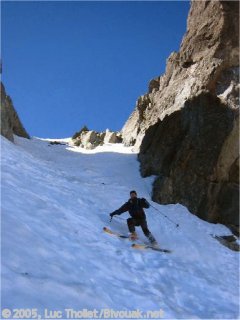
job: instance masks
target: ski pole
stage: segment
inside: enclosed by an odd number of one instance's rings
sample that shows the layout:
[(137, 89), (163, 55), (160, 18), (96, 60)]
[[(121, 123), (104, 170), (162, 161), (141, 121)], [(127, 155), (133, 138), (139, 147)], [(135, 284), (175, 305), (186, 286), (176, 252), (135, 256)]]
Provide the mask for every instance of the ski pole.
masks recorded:
[(113, 217), (114, 217), (121, 220), (126, 220), (123, 218), (118, 216), (114, 216), (110, 218), (110, 223), (112, 221)]
[(159, 210), (150, 204), (150, 206), (160, 213), (161, 214), (171, 222), (174, 224), (175, 224), (176, 227), (179, 227), (179, 224), (177, 224), (169, 218)]
[(127, 219), (117, 216), (113, 216), (116, 218), (121, 220), (125, 220)]

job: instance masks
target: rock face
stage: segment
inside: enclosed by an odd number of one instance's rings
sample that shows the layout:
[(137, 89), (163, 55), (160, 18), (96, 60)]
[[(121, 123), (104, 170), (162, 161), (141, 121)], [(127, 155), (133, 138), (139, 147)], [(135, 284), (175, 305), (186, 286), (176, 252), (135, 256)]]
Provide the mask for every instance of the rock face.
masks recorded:
[(2, 83), (1, 84), (1, 135), (2, 135), (8, 139), (13, 142), (14, 140), (14, 134), (25, 138), (30, 138), (28, 134), (24, 128), (13, 105), (12, 101), (10, 97), (6, 95), (6, 92), (4, 87)]
[(153, 199), (163, 204), (179, 202), (187, 206), (190, 211), (209, 221), (238, 225), (238, 161), (239, 157), (238, 142), (239, 76), (239, 2), (225, 1), (192, 1), (187, 24), (187, 31), (183, 39), (179, 52), (173, 52), (167, 60), (166, 71), (164, 75), (150, 81), (149, 86), (149, 92), (139, 98), (135, 109), (123, 128), (122, 133), (125, 145), (134, 145), (136, 149), (140, 150), (139, 157), (141, 164), (141, 172), (145, 176), (154, 174), (158, 176), (153, 186)]

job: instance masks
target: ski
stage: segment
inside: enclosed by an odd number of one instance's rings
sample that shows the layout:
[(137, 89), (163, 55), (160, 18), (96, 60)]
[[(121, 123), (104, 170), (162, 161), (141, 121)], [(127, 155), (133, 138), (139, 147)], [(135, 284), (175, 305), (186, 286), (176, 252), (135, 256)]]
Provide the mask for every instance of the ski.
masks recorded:
[(132, 244), (131, 248), (132, 246), (132, 248), (141, 250), (150, 249), (152, 250), (161, 252), (166, 253), (171, 253), (172, 251), (165, 249), (161, 249), (161, 248), (150, 245), (144, 244)]
[[(167, 253), (171, 253), (172, 251), (165, 249), (161, 249), (161, 248), (150, 245), (144, 244), (137, 244), (135, 243), (131, 245), (132, 248), (142, 250), (149, 249), (160, 252)], [(112, 230), (107, 227), (103, 227), (103, 231), (111, 235), (115, 236), (119, 238), (127, 239), (131, 240), (129, 236), (121, 234), (118, 233)]]
[(126, 235), (123, 235), (111, 230), (112, 229), (106, 228), (108, 227), (103, 227), (103, 231), (109, 234), (119, 237), (119, 238), (130, 239), (130, 237)]

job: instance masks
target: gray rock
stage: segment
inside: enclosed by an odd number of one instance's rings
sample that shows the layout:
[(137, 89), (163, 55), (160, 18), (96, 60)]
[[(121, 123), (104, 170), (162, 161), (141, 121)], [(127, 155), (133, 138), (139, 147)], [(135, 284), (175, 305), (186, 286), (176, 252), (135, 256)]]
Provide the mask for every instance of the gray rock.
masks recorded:
[(95, 131), (91, 130), (93, 131), (82, 131), (78, 133), (80, 134), (75, 134), (75, 138), (73, 140), (75, 146), (79, 146), (83, 148), (89, 149), (93, 149), (100, 145), (104, 143), (118, 143), (122, 142), (121, 134), (117, 132), (111, 132), (107, 129), (106, 132), (99, 132)]
[(238, 252), (240, 251), (240, 247), (239, 244), (233, 236), (215, 236), (213, 237), (217, 240), (223, 245), (233, 251), (237, 251)]
[(120, 143), (121, 141), (121, 136), (116, 133), (117, 132), (112, 132), (108, 130), (106, 130), (105, 138), (104, 139), (104, 143)]
[(93, 149), (97, 146), (102, 143), (102, 141), (100, 136), (97, 132), (92, 130), (93, 131), (86, 131), (82, 132), (80, 137), (81, 143), (81, 147), (88, 149)]

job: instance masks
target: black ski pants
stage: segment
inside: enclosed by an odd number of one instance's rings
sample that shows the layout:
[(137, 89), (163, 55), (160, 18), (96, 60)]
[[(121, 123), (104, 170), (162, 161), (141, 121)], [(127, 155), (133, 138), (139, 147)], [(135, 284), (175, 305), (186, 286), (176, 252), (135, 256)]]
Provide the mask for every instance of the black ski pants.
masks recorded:
[(151, 234), (148, 228), (147, 222), (146, 219), (140, 219), (128, 218), (127, 221), (128, 226), (130, 233), (135, 232), (135, 226), (141, 226), (142, 230), (146, 237), (149, 237), (150, 233)]

